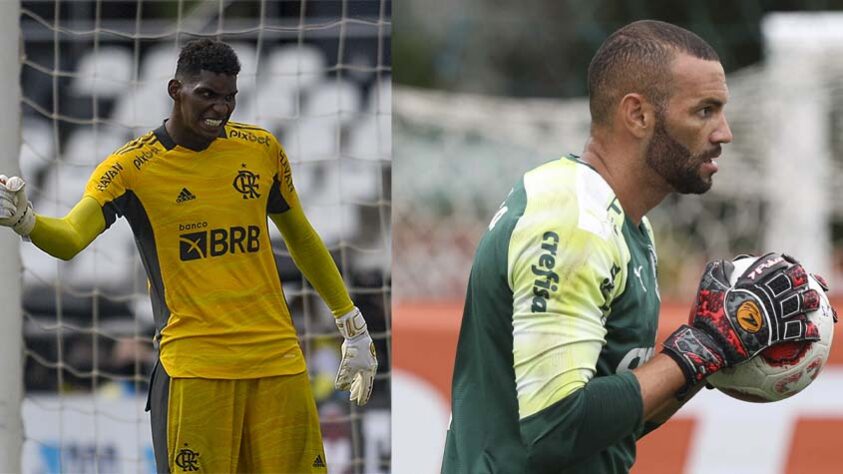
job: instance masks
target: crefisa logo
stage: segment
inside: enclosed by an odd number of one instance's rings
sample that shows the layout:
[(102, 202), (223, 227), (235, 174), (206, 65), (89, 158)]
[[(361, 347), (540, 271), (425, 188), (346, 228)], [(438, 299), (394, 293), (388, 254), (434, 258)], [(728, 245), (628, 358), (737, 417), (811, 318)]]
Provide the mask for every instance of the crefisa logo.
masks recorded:
[(246, 227), (236, 226), (225, 228), (217, 228), (207, 229), (209, 224), (205, 221), (195, 223), (179, 225), (179, 231), (194, 230), (199, 231), (179, 234), (180, 261), (187, 261), (238, 253), (254, 253), (260, 250), (260, 227), (252, 225)]

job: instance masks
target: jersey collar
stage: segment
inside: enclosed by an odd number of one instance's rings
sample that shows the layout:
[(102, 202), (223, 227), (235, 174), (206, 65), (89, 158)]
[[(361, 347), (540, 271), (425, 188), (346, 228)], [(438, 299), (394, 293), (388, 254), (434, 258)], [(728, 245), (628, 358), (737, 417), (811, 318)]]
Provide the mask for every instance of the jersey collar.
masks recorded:
[[(162, 123), (162, 125), (153, 131), (153, 132), (156, 137), (165, 148), (168, 151), (172, 150), (177, 145), (173, 139), (169, 134), (166, 129), (165, 125), (168, 119), (165, 119)], [(221, 138), (228, 138), (224, 126), (220, 131), (218, 136)]]

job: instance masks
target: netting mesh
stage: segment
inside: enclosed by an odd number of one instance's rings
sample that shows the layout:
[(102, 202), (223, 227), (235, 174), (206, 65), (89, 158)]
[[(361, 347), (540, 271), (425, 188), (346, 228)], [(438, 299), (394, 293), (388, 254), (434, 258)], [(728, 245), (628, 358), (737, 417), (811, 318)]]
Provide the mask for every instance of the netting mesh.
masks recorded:
[[(656, 227), (664, 294), (687, 298), (706, 259), (766, 249), (794, 248), (794, 253), (812, 255), (805, 264), (817, 271), (840, 275), (843, 243), (842, 209), (839, 204), (841, 160), (839, 42), (839, 0), (795, 1), (786, 0), (726, 2), (656, 2), (645, 0), (601, 0), (592, 2), (529, 0), (515, 4), (490, 0), (466, 0), (449, 9), (442, 0), (407, 0), (396, 18), (401, 35), (395, 37), (396, 83), (404, 86), (396, 97), (396, 182), (402, 182), (397, 198), (395, 248), (399, 296), (426, 299), (461, 299), (473, 250), (494, 211), (523, 171), (567, 153), (581, 153), (588, 130), (586, 70), (595, 51), (612, 32), (634, 20), (651, 19), (667, 21), (697, 33), (715, 48), (727, 73), (732, 102), (725, 108), (736, 140), (726, 147), (713, 191), (702, 198), (671, 197), (649, 215)], [(765, 37), (766, 19), (772, 12), (800, 12), (802, 24), (781, 27), (783, 43), (791, 42), (776, 55)]]
[[(55, 1), (22, 1), (22, 144), (20, 163), (34, 207), (41, 215), (62, 216), (77, 202), (95, 165), (130, 139), (160, 125), (171, 107), (165, 84), (172, 77), (180, 45), (199, 36), (221, 39), (234, 46), (243, 67), (238, 79), (238, 105), (232, 119), (262, 126), (275, 134), (287, 150), (304, 210), (336, 259), (353, 299), (365, 314), (378, 350), (380, 366), (373, 399), (364, 411), (355, 409), (331, 386), (339, 358), (339, 340), (331, 314), (293, 264), (277, 231), (272, 236), (285, 293), (304, 349), (322, 422), (330, 472), (380, 472), (389, 470), (390, 279), (391, 67), (391, 1), (321, 1)], [(57, 261), (27, 243), (23, 243), (25, 331), (24, 472), (153, 472), (154, 465), (145, 404), (148, 374), (156, 356), (152, 346), (153, 324), (145, 277), (128, 223), (121, 219), (70, 262)]]
[[(587, 99), (515, 99), (428, 91), (401, 86), (395, 96), (395, 139), (401, 165), (394, 170), (396, 182), (402, 182), (401, 191), (396, 194), (395, 218), (396, 285), (401, 299), (462, 299), (475, 247), (500, 203), (518, 179), (526, 170), (569, 153), (580, 154), (588, 136), (590, 118)], [(784, 183), (770, 182), (773, 139), (782, 116), (773, 115), (773, 99), (782, 86), (774, 83), (763, 66), (753, 66), (727, 75), (731, 99), (726, 111), (735, 139), (725, 146), (720, 168), (711, 191), (701, 197), (672, 195), (648, 215), (654, 226), (660, 259), (660, 279), (662, 296), (685, 298), (695, 289), (704, 263), (711, 258), (727, 258), (742, 253), (758, 253), (765, 249), (773, 196), (781, 196)], [(837, 67), (829, 66), (821, 90), (801, 91), (832, 103), (827, 122), (839, 128), (839, 73)], [(798, 191), (806, 193), (827, 186), (836, 191), (840, 187), (841, 166), (838, 134), (832, 133), (831, 161), (823, 182), (806, 184)], [(833, 202), (828, 227), (839, 227), (843, 214), (839, 200)], [(792, 156), (807, 163), (806, 157)]]

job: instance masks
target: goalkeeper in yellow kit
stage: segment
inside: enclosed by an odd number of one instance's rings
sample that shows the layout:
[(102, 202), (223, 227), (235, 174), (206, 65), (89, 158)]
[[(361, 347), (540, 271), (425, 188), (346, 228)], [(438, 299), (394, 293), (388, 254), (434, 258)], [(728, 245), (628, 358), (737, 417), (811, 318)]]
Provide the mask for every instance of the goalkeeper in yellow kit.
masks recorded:
[(303, 356), (282, 291), (269, 238), (267, 216), (281, 232), (295, 262), (333, 312), (345, 342), (336, 388), (351, 391), (351, 400), (362, 406), (369, 398), (377, 365), (374, 348), (362, 315), (350, 299), (337, 268), (325, 246), (304, 215), (293, 184), (290, 164), (276, 137), (262, 128), (228, 121), (235, 107), (239, 62), (233, 50), (224, 43), (205, 39), (189, 42), (180, 52), (175, 77), (169, 81), (167, 92), (174, 102), (170, 116), (160, 127), (132, 141), (111, 154), (94, 171), (79, 202), (65, 218), (51, 218), (35, 214), (27, 199), (22, 178), (0, 176), (0, 225), (7, 226), (49, 254), (64, 259), (72, 258), (122, 215), (130, 224), (149, 279), (160, 356), (152, 375), (149, 400), (155, 455), (159, 472), (327, 472), (316, 406), (310, 388)]

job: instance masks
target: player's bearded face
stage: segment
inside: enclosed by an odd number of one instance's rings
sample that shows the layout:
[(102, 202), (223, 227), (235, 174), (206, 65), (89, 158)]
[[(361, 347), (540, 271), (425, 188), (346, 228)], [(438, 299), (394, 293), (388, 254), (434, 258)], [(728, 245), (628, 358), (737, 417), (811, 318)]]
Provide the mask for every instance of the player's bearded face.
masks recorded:
[(666, 118), (660, 110), (656, 115), (656, 123), (654, 133), (647, 147), (645, 156), (647, 164), (672, 186), (675, 191), (684, 194), (703, 194), (712, 187), (712, 174), (703, 174), (702, 165), (721, 153), (720, 144), (696, 154), (673, 137), (666, 129)]

